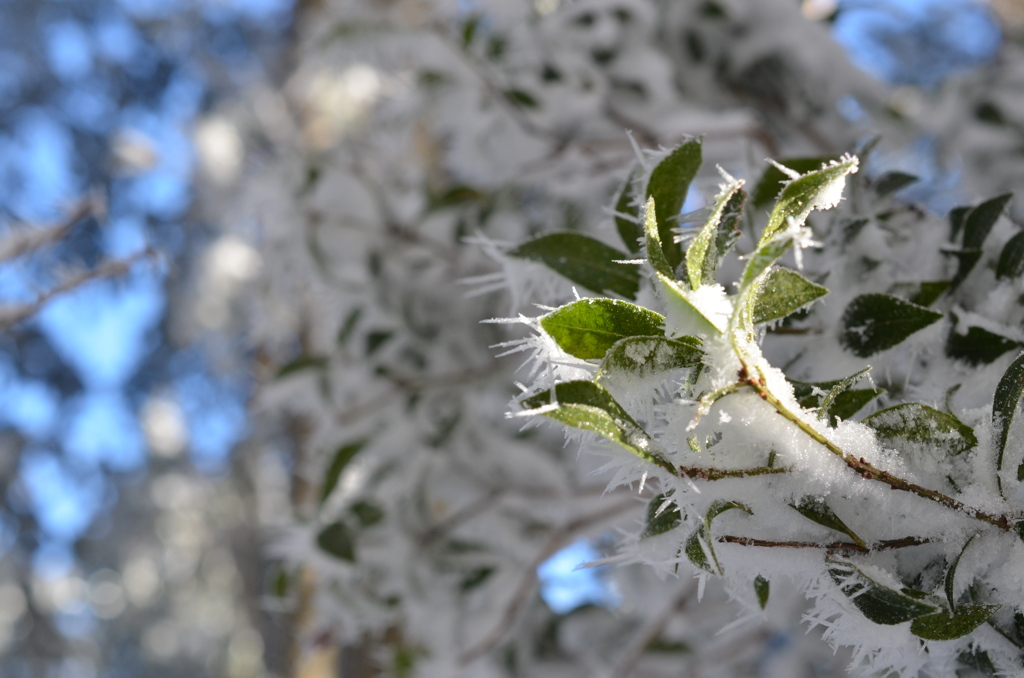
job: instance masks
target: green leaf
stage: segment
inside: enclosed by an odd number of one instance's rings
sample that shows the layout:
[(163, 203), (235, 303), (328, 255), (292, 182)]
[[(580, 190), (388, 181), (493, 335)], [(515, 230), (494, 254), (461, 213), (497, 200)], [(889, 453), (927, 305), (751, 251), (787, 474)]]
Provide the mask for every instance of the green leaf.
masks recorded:
[(996, 668), (987, 652), (977, 647), (971, 647), (970, 651), (961, 652), (957, 658), (960, 663), (967, 667), (974, 669), (983, 675), (995, 678), (1001, 674)]
[(320, 549), (339, 559), (354, 562), (355, 558), (354, 543), (353, 537), (348, 526), (340, 522), (335, 522), (323, 529), (317, 536), (317, 544)]
[(527, 92), (517, 89), (511, 89), (504, 92), (505, 97), (514, 104), (527, 108), (537, 108), (539, 104), (535, 97)]
[(462, 27), (462, 45), (463, 49), (468, 49), (474, 39), (477, 30), (483, 18), (480, 14), (472, 14), (467, 18)]
[(366, 528), (379, 523), (384, 517), (384, 511), (374, 504), (364, 501), (360, 501), (353, 504), (349, 510), (355, 517), (359, 523), (360, 527)]
[(321, 356), (317, 356), (303, 355), (280, 368), (277, 373), (276, 378), (280, 379), (286, 376), (308, 369), (323, 369), (328, 364), (328, 358)]
[(978, 441), (972, 429), (954, 416), (922, 404), (910, 402), (900, 404), (883, 409), (865, 418), (862, 422), (874, 429), (881, 443), (900, 451), (905, 451), (905, 443), (924, 444), (932, 448), (940, 449), (950, 455), (957, 455), (976, 446)]
[(897, 171), (892, 171), (884, 174), (878, 178), (875, 188), (877, 194), (880, 196), (890, 195), (911, 184), (920, 180), (917, 176), (912, 175)]
[(628, 259), (629, 255), (590, 237), (575, 233), (552, 233), (527, 242), (509, 252), (509, 256), (540, 262), (572, 281), (597, 293), (614, 293), (629, 298), (634, 298), (639, 288), (640, 272), (638, 267), (620, 264), (615, 262)]
[(892, 296), (883, 294), (864, 294), (853, 299), (842, 316), (843, 333), (839, 336), (841, 343), (858, 357), (865, 358), (897, 345), (914, 333), (941, 319), (942, 314)]
[(963, 227), (967, 215), (972, 208), (969, 206), (959, 206), (951, 209), (948, 216), (950, 222), (951, 240), (956, 240), (960, 231)]
[(971, 543), (978, 533), (969, 538), (955, 560), (947, 571), (944, 580), (944, 590), (949, 604), (950, 610), (956, 611), (955, 597), (954, 593), (955, 589), (955, 583), (954, 579), (956, 570), (963, 555)]
[(733, 314), (730, 320), (730, 332), (734, 348), (739, 352), (744, 341), (752, 340), (758, 301), (763, 294), (772, 273), (770, 269), (775, 263), (792, 245), (792, 237), (779, 236), (767, 240), (763, 238), (755, 251), (749, 257), (740, 280), (739, 289), (734, 302)]
[(488, 195), (468, 186), (454, 186), (443, 193), (431, 195), (429, 201), (429, 210), (437, 210), (473, 202), (485, 203), (489, 199)]
[[(882, 625), (894, 625), (935, 613), (940, 609), (935, 606), (924, 602), (901, 591), (897, 591), (882, 585), (867, 575), (859, 568), (848, 562), (826, 559), (829, 569), (829, 574), (842, 591), (869, 621)], [(912, 592), (918, 595), (922, 592)]]
[(687, 273), (692, 289), (696, 290), (704, 284), (714, 283), (719, 260), (718, 245), (719, 231), (727, 209), (743, 185), (743, 180), (734, 180), (724, 187), (716, 199), (708, 219), (688, 246), (685, 257)]
[(845, 176), (858, 170), (858, 159), (852, 156), (845, 156), (839, 160), (824, 164), (818, 169), (805, 173), (786, 184), (782, 190), (759, 242), (759, 246), (773, 238), (787, 227), (787, 223), (791, 219), (798, 225), (802, 225), (811, 211), (818, 209), (828, 209), (838, 204), (845, 182)]
[[(757, 183), (752, 194), (751, 207), (760, 208), (772, 204), (780, 193), (785, 182), (790, 181), (788, 177), (774, 165), (769, 165)], [(782, 159), (776, 162), (801, 174), (815, 170), (832, 161), (838, 160), (839, 156), (827, 156), (823, 157), (803, 157)]]
[(754, 587), (760, 608), (765, 609), (769, 599), (770, 589), (770, 582), (759, 574), (755, 579), (754, 583)]
[(955, 239), (958, 230), (963, 230), (963, 245), (960, 250), (944, 251), (958, 259), (958, 269), (952, 281), (952, 287), (956, 288), (965, 280), (982, 256), (982, 245), (1012, 196), (1012, 194), (1005, 194), (984, 202), (972, 208), (955, 208), (950, 214)]
[(326, 500), (331, 493), (335, 488), (345, 467), (366, 444), (368, 441), (364, 439), (342, 445), (335, 453), (330, 464), (325, 473), (321, 493), (321, 503)]
[(828, 392), (822, 400), (819, 408), (818, 417), (821, 421), (828, 417), (830, 425), (834, 427), (838, 424), (832, 420), (839, 416), (832, 412), (837, 401), (840, 396), (847, 392), (850, 386), (863, 376), (869, 372), (871, 368), (869, 366), (848, 377), (840, 380), (830, 388)]
[(916, 618), (912, 621), (910, 630), (915, 635), (926, 640), (934, 640), (938, 641), (951, 640), (965, 636), (983, 623), (993, 614), (1003, 606), (995, 603), (995, 605), (962, 605), (956, 614), (944, 611)]
[(722, 500), (716, 500), (710, 506), (703, 521), (685, 542), (684, 551), (692, 564), (706, 571), (719, 576), (722, 576), (722, 569), (715, 553), (711, 536), (711, 524), (718, 515), (732, 509), (741, 509), (752, 516), (752, 511), (748, 506), (739, 502)]
[(1003, 212), (1006, 206), (1012, 197), (1012, 193), (1007, 193), (983, 202), (969, 210), (964, 217), (963, 226), (964, 234), (963, 243), (964, 249), (981, 249), (984, 242), (996, 222)]
[(956, 289), (966, 279), (977, 263), (981, 259), (982, 253), (982, 249), (963, 249), (959, 250), (942, 250), (943, 254), (957, 258), (957, 270), (950, 284), (951, 289)]
[(672, 340), (662, 336), (648, 336), (646, 337), (629, 337), (616, 342), (606, 353), (597, 374), (597, 381), (622, 374), (630, 378), (642, 378), (675, 369), (691, 369), (701, 367), (704, 353), (701, 349), (701, 342), (697, 339), (685, 336)]
[[(1022, 353), (1008, 367), (997, 386), (995, 391), (992, 410), (993, 422), (996, 427), (997, 471), (1001, 471), (1005, 449), (1007, 444), (1010, 429), (1019, 402), (1024, 392), (1024, 353)], [(1018, 480), (1024, 480), (1024, 463), (1018, 468)], [(1001, 478), (997, 473), (997, 479), (1001, 488)]]
[(527, 409), (544, 409), (538, 413), (572, 427), (591, 432), (620, 445), (645, 460), (674, 471), (674, 467), (652, 450), (653, 444), (648, 435), (603, 387), (588, 381), (571, 381), (557, 384), (555, 388), (555, 402), (551, 400), (551, 391), (545, 391), (523, 400), (523, 406)]
[(670, 500), (666, 494), (659, 494), (648, 504), (646, 527), (641, 535), (642, 539), (666, 533), (678, 527), (682, 522), (682, 517), (678, 505)]
[(922, 306), (929, 306), (937, 300), (950, 286), (950, 281), (928, 281), (919, 283), (911, 282), (897, 283), (892, 286), (888, 293), (892, 295), (904, 298), (913, 303)]
[(462, 593), (468, 592), (482, 585), (495, 571), (495, 567), (481, 567), (470, 571), (467, 574), (460, 584), (459, 588)]
[[(635, 168), (627, 178), (618, 196), (614, 209), (616, 213), (614, 220), (619, 234), (630, 253), (637, 254), (641, 249), (641, 243), (644, 236), (644, 231), (639, 221), (639, 205), (632, 204), (631, 197), (631, 188), (637, 172)], [(618, 215), (631, 215), (632, 220)]]
[[(790, 381), (794, 389), (794, 394), (801, 406), (810, 409), (819, 409), (819, 415), (825, 413), (830, 417), (830, 426), (835, 426), (838, 419), (847, 420), (851, 418), (871, 400), (884, 393), (884, 389), (875, 388), (863, 389), (848, 389), (849, 385), (866, 371), (862, 370), (853, 376), (838, 380), (812, 383), (795, 381)], [(831, 405), (824, 407), (824, 399), (831, 395), (835, 389), (844, 384), (848, 385), (832, 398)], [(816, 392), (825, 392), (817, 396)]]
[(676, 282), (674, 271), (665, 255), (661, 245), (661, 238), (655, 216), (656, 212), (655, 198), (649, 198), (645, 206), (644, 219), (648, 260), (654, 270), (658, 282), (665, 296), (666, 303), (672, 307), (681, 317), (689, 319), (700, 333), (712, 335), (717, 334), (721, 331), (695, 307), (689, 299), (685, 290)]
[(1014, 278), (1020, 276), (1024, 271), (1024, 231), (1014, 235), (1004, 246), (999, 258), (996, 269), (996, 274), (997, 278)]
[(789, 505), (810, 520), (818, 524), (845, 534), (851, 538), (853, 542), (862, 547), (866, 547), (866, 543), (850, 528), (838, 516), (821, 498), (810, 496), (802, 498), (799, 504), (791, 504)]
[(753, 322), (757, 324), (782, 319), (828, 293), (827, 289), (808, 280), (797, 272), (782, 267), (770, 272), (756, 299), (753, 314)]
[(682, 249), (679, 243), (674, 242), (673, 229), (678, 226), (678, 218), (686, 197), (690, 185), (700, 168), (702, 161), (702, 139), (696, 138), (683, 143), (677, 147), (655, 167), (648, 182), (646, 193), (646, 198), (654, 198), (656, 206), (656, 221), (662, 250), (672, 272), (683, 260)]
[(602, 359), (612, 345), (623, 338), (637, 336), (663, 335), (664, 316), (628, 302), (609, 299), (580, 299), (541, 317), (540, 323), (545, 332), (567, 353), (581, 359)]
[(366, 336), (366, 346), (365, 351), (367, 356), (370, 356), (377, 352), (394, 334), (392, 331), (379, 330), (381, 331), (371, 331)]
[[(1005, 353), (1022, 345), (1021, 343), (977, 326), (969, 327), (966, 334), (957, 334), (955, 323), (946, 342), (946, 352), (949, 356), (966, 362), (972, 365), (988, 364), (993, 362)], [(956, 315), (952, 319), (956, 323)]]

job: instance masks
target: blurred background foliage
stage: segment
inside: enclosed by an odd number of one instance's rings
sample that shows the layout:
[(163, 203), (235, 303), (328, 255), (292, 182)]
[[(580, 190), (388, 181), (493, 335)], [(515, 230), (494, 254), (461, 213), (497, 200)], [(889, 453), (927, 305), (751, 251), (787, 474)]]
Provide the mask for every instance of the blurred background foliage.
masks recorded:
[[(0, 676), (80, 678), (127, 676), (280, 676), (293, 674), (294, 619), (265, 597), (276, 575), (263, 554), (267, 532), (302, 488), (292, 483), (287, 454), (269, 466), (261, 455), (247, 455), (247, 403), (252, 387), (251, 367), (263, 360), (247, 343), (235, 298), (257, 277), (261, 257), (244, 241), (219, 228), (222, 192), (240, 179), (248, 148), (229, 115), (239, 100), (272, 131), (295, 60), (295, 26), (323, 10), (316, 0), (294, 5), (288, 0), (0, 0), (0, 224), (10, 237), (50, 224), (67, 226), (58, 240), (0, 263), (0, 298), (7, 307), (32, 307), (47, 291), (110, 262), (135, 257), (124, 274), (93, 281), (45, 302), (33, 318), (4, 326), (0, 347)], [(1019, 39), (1020, 5), (1006, 0), (987, 6), (965, 0), (804, 1), (805, 16), (830, 23), (835, 36), (862, 69), (913, 96), (996, 59), (1002, 39)], [(340, 79), (289, 85), (310, 92), (304, 133), (312, 148), (331, 146), (358, 117), (360, 97), (374, 97), (374, 75), (350, 70)], [(900, 160), (921, 174), (932, 171), (931, 196), (945, 194), (961, 180), (952, 162), (941, 171), (934, 140), (922, 135)], [(565, 585), (563, 572), (544, 575), (550, 601), (603, 600), (609, 595), (584, 574)], [(864, 112), (849, 100), (844, 113), (853, 124)], [(585, 542), (568, 568), (591, 555)], [(549, 13), (558, 0), (536, 0)]]

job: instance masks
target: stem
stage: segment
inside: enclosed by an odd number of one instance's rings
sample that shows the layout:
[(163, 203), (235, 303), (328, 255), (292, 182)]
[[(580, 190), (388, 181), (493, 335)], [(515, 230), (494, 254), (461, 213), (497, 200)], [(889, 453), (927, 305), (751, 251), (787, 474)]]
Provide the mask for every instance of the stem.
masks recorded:
[(718, 537), (718, 542), (768, 548), (810, 548), (817, 549), (824, 548), (828, 551), (850, 551), (860, 553), (869, 553), (873, 551), (890, 550), (926, 544), (931, 540), (915, 537), (907, 537), (900, 539), (879, 541), (872, 549), (852, 542), (835, 542), (822, 544), (815, 542), (783, 541), (774, 541), (728, 535)]
[[(782, 416), (793, 423), (802, 431), (841, 459), (852, 469), (866, 479), (882, 482), (889, 485), (892, 489), (906, 491), (968, 515), (980, 521), (988, 523), (1008, 532), (1012, 527), (1013, 521), (1005, 515), (993, 515), (968, 506), (959, 501), (937, 491), (926, 488), (895, 476), (874, 466), (863, 458), (858, 458), (846, 452), (818, 430), (800, 418), (766, 388), (763, 379), (748, 375), (745, 381), (749, 385)], [(748, 368), (747, 375), (753, 371)]]
[(679, 466), (678, 470), (681, 476), (692, 478), (698, 478), (704, 480), (713, 481), (730, 478), (743, 478), (747, 477), (773, 474), (788, 473), (792, 469), (785, 467), (759, 467), (748, 469), (725, 470), (712, 468), (703, 468)]

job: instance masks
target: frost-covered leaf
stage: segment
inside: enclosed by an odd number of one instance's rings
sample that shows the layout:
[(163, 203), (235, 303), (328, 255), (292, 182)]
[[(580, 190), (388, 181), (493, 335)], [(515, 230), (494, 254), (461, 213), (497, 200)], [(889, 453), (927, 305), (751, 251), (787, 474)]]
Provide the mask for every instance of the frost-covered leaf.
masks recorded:
[(664, 467), (668, 463), (653, 452), (650, 438), (604, 387), (588, 381), (571, 381), (557, 384), (554, 390), (556, 399), (552, 401), (550, 391), (545, 391), (524, 400), (522, 404), (527, 409), (541, 409), (538, 413), (572, 427), (592, 432), (624, 447), (643, 459)]
[(770, 582), (759, 574), (755, 579), (753, 586), (761, 609), (765, 609), (769, 599), (770, 589)]
[(735, 193), (725, 207), (716, 238), (716, 248), (719, 263), (732, 248), (742, 234), (740, 226), (747, 197), (746, 191), (740, 190)]
[(658, 494), (648, 505), (645, 531), (641, 535), (642, 539), (666, 533), (678, 527), (682, 522), (682, 517), (678, 505), (670, 500), (666, 494)]
[(1024, 271), (1024, 231), (1016, 234), (1004, 245), (997, 264), (996, 271), (997, 278), (1014, 278), (1020, 276)]
[(560, 308), (542, 317), (539, 322), (545, 332), (567, 353), (581, 359), (601, 359), (614, 343), (626, 337), (658, 335), (663, 335), (664, 317), (654, 311), (623, 301), (608, 299), (581, 299)]
[[(780, 193), (785, 182), (791, 180), (783, 172), (774, 165), (769, 165), (758, 181), (753, 191), (751, 199), (752, 207), (759, 208), (772, 204)], [(788, 158), (776, 161), (780, 164), (798, 173), (803, 174), (815, 170), (832, 161), (838, 160), (839, 156), (826, 156), (824, 157), (806, 157)]]
[[(1009, 431), (1021, 398), (1024, 393), (1024, 353), (1022, 353), (1009, 366), (1000, 380), (995, 391), (992, 410), (993, 422), (996, 428), (997, 470), (1001, 470), (1003, 458), (1009, 435)], [(1024, 463), (1018, 468), (1018, 480), (1024, 480)]]
[(876, 183), (875, 188), (876, 193), (880, 196), (890, 195), (913, 183), (919, 181), (918, 177), (913, 175), (897, 171), (892, 171), (886, 173), (879, 177)]
[(987, 364), (993, 362), (1005, 353), (1021, 346), (1021, 343), (977, 326), (970, 326), (965, 334), (957, 334), (955, 326), (951, 331), (945, 347), (948, 356), (967, 362), (972, 365)]
[(324, 475), (321, 492), (321, 502), (327, 499), (336, 486), (342, 473), (349, 462), (361, 451), (368, 441), (366, 440), (360, 440), (342, 445), (335, 453)]
[(509, 256), (540, 262), (572, 281), (597, 293), (614, 293), (629, 298), (634, 298), (639, 288), (640, 272), (636, 266), (625, 265), (616, 262), (629, 259), (629, 255), (588, 236), (576, 233), (552, 233), (529, 241), (508, 252)]
[[(838, 419), (846, 420), (851, 418), (871, 400), (884, 393), (884, 389), (875, 388), (861, 389), (849, 389), (850, 385), (866, 371), (862, 371), (843, 379), (830, 381), (812, 383), (795, 381), (790, 381), (794, 389), (794, 394), (801, 406), (810, 409), (819, 409), (819, 414), (826, 414), (829, 418), (831, 426), (835, 426)], [(825, 399), (831, 397), (831, 404), (826, 406)], [(842, 389), (835, 393), (836, 388)]]
[(770, 272), (756, 299), (753, 312), (753, 322), (757, 324), (782, 319), (828, 293), (827, 289), (808, 280), (797, 272), (782, 267)]
[(793, 244), (793, 238), (781, 235), (767, 240), (763, 238), (755, 251), (747, 257), (747, 263), (741, 276), (735, 302), (733, 315), (730, 321), (730, 328), (733, 336), (734, 346), (740, 346), (736, 342), (744, 336), (752, 338), (753, 334), (758, 302), (771, 274), (770, 269), (775, 263)]
[(882, 585), (864, 573), (861, 569), (849, 562), (831, 560), (827, 560), (829, 574), (845, 595), (849, 598), (865, 617), (876, 624), (887, 625), (894, 625), (938, 612), (939, 608), (920, 600), (920, 592), (906, 589), (899, 591)]
[(787, 227), (787, 223), (791, 219), (798, 225), (802, 225), (812, 210), (828, 209), (835, 206), (841, 198), (846, 176), (858, 170), (858, 159), (853, 156), (845, 156), (837, 161), (832, 161), (791, 181), (785, 185), (769, 218), (769, 222), (762, 234), (759, 245), (768, 242)]
[[(614, 218), (617, 230), (620, 236), (630, 253), (637, 254), (641, 249), (644, 232), (639, 220), (639, 205), (633, 204), (631, 199), (632, 193), (632, 187), (636, 172), (634, 169), (627, 178), (618, 195), (614, 209), (616, 213)], [(632, 220), (618, 215), (631, 215)]]
[(711, 533), (711, 526), (714, 519), (723, 512), (734, 509), (740, 509), (751, 515), (753, 511), (746, 505), (737, 501), (715, 500), (709, 508), (702, 522), (686, 541), (684, 547), (684, 551), (692, 564), (706, 571), (719, 576), (722, 576), (722, 569), (715, 553)]
[(616, 342), (607, 352), (598, 371), (598, 381), (608, 377), (622, 375), (628, 378), (642, 378), (675, 369), (688, 369), (701, 367), (703, 354), (700, 341), (692, 337), (681, 337), (674, 339), (658, 336), (630, 337)]
[(691, 241), (687, 249), (685, 257), (687, 274), (692, 289), (697, 290), (701, 285), (716, 282), (715, 276), (720, 258), (718, 247), (719, 234), (726, 211), (732, 203), (734, 198), (743, 186), (743, 180), (728, 183), (717, 196), (709, 218)]
[(955, 614), (945, 611), (919, 617), (912, 621), (910, 629), (915, 636), (928, 640), (934, 640), (938, 641), (951, 640), (965, 636), (983, 623), (1003, 606), (996, 604), (994, 605), (962, 605)]
[(820, 497), (804, 497), (798, 504), (791, 504), (791, 506), (805, 517), (816, 523), (847, 535), (858, 545), (862, 547), (866, 546), (865, 541), (850, 528), (845, 523)]
[(693, 304), (675, 279), (674, 270), (665, 256), (661, 246), (661, 238), (655, 216), (656, 212), (655, 198), (649, 198), (645, 208), (644, 216), (647, 256), (668, 304), (682, 317), (692, 320), (702, 333), (713, 335), (720, 332), (719, 328), (700, 312)]
[(972, 429), (954, 416), (919, 403), (909, 402), (900, 404), (880, 410), (865, 418), (862, 422), (874, 429), (879, 440), (884, 445), (899, 450), (903, 449), (905, 443), (924, 444), (932, 448), (939, 449), (950, 455), (957, 455), (976, 446), (978, 441)]
[(317, 545), (323, 551), (339, 559), (354, 562), (355, 558), (354, 539), (348, 526), (341, 522), (335, 522), (324, 528), (317, 536)]
[(843, 314), (842, 321), (843, 330), (840, 336), (841, 343), (857, 356), (866, 358), (874, 354), (897, 345), (914, 333), (941, 319), (942, 314), (892, 296), (883, 294), (863, 294), (853, 299)]
[(822, 420), (829, 417), (831, 427), (837, 425), (832, 420), (840, 415), (833, 413), (837, 400), (848, 391), (850, 386), (869, 372), (871, 368), (867, 367), (852, 375), (840, 380), (831, 387), (822, 400), (819, 409), (818, 418)]
[(656, 221), (662, 250), (672, 272), (680, 264), (683, 258), (681, 244), (674, 242), (673, 231), (678, 225), (678, 218), (686, 198), (689, 187), (700, 168), (702, 161), (702, 141), (698, 137), (685, 142), (676, 148), (655, 167), (648, 182), (646, 197), (655, 199), (656, 209)]

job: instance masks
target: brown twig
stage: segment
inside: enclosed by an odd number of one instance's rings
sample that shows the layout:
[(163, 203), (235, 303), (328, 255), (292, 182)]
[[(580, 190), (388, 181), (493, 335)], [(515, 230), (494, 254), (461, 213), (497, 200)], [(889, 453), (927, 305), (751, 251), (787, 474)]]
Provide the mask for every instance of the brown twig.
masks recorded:
[(890, 550), (926, 544), (932, 540), (915, 537), (909, 537), (893, 540), (885, 540), (878, 542), (871, 548), (850, 542), (833, 542), (827, 543), (792, 541), (775, 541), (729, 535), (717, 537), (718, 542), (766, 548), (808, 548), (819, 549), (823, 548), (829, 551), (846, 551), (860, 553), (870, 553), (875, 551)]
[(91, 281), (122, 276), (127, 273), (138, 260), (153, 258), (157, 255), (154, 250), (148, 248), (143, 251), (126, 259), (107, 262), (93, 269), (87, 270), (72, 276), (38, 296), (35, 300), (27, 304), (0, 308), (0, 331), (8, 329), (34, 315), (46, 302), (59, 295), (73, 290)]
[(787, 473), (792, 470), (787, 467), (761, 467), (746, 469), (726, 470), (711, 468), (703, 468), (678, 466), (680, 475), (684, 477), (700, 479), (710, 481), (715, 481), (730, 478), (741, 478), (765, 475)]

